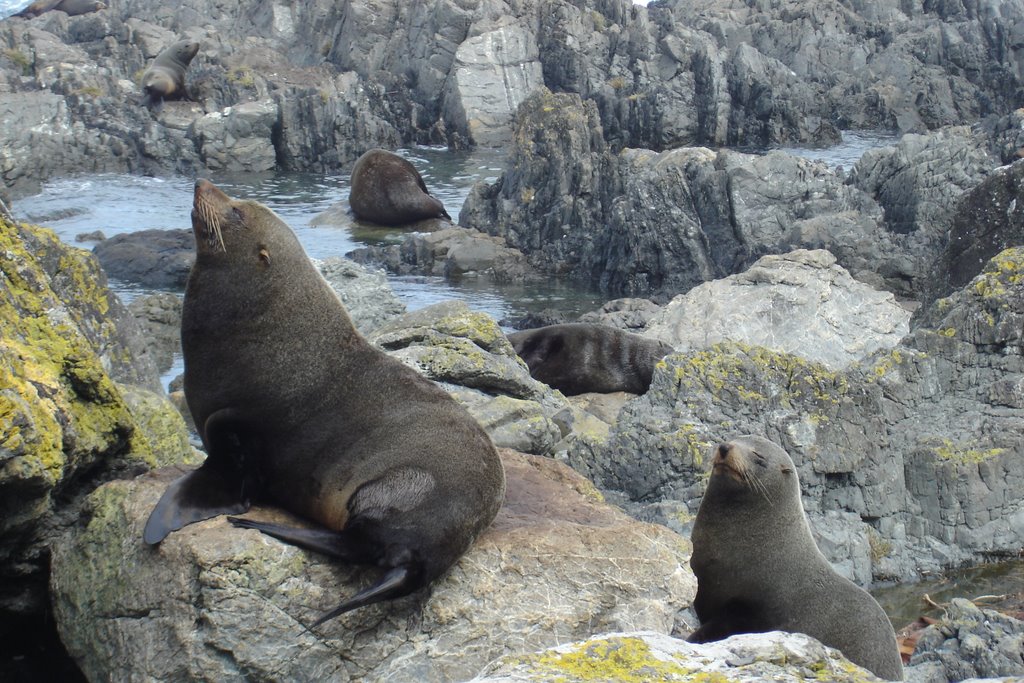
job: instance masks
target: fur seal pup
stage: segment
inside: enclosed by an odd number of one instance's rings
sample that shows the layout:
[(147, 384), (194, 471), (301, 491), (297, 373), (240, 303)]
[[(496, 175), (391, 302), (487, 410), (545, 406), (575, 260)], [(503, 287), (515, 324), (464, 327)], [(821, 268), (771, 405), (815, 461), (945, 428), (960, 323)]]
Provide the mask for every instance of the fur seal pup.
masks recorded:
[(432, 582), (455, 562), (494, 518), (504, 498), (504, 470), (488, 435), (464, 409), (440, 387), (366, 341), (354, 327), (341, 302), (310, 261), (290, 228), (261, 203), (231, 199), (206, 179), (196, 181), (192, 217), (197, 254), (186, 288), (181, 327), (186, 401), (208, 455), (203, 465), (171, 483), (148, 518), (143, 539), (153, 545), (185, 525), (221, 514), (245, 512), (251, 501), (265, 501), (317, 522), (321, 529), (294, 528), (234, 518), (234, 525), (256, 529), (287, 542), (351, 563), (374, 564), (386, 569), (383, 578), (321, 617), (316, 624), (358, 607), (408, 594)]
[(197, 41), (181, 40), (172, 44), (160, 52), (143, 74), (142, 79), (142, 86), (150, 106), (160, 103), (165, 100), (188, 99), (188, 93), (185, 84), (185, 73), (190, 63), (200, 49)]
[(660, 359), (673, 351), (672, 346), (664, 342), (623, 331), (607, 325), (588, 323), (565, 323), (511, 333), (507, 336), (516, 352), (529, 368), (532, 377), (570, 396), (588, 392), (609, 392), (624, 391), (639, 394), (648, 391), (655, 366)]
[(397, 154), (381, 149), (371, 149), (360, 156), (354, 164), (351, 176), (349, 205), (357, 218), (388, 226), (399, 226), (430, 218), (443, 218), (451, 220), (442, 203), (430, 194), (420, 174), (410, 162)]
[(840, 651), (850, 660), (886, 680), (903, 680), (903, 670), (893, 627), (878, 603), (865, 591), (837, 573), (816, 547), (803, 509), (797, 471), (788, 453), (763, 437), (747, 435), (715, 447), (711, 474), (694, 523), (690, 564), (699, 584), (694, 605), (701, 626), (687, 639), (695, 644), (719, 640), (735, 634), (777, 630), (805, 633)]

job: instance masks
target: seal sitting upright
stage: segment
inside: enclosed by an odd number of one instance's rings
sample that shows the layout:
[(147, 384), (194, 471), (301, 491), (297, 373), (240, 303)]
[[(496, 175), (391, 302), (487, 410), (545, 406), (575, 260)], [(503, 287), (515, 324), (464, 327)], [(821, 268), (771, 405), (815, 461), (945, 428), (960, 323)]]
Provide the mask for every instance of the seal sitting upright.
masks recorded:
[(743, 436), (719, 445), (713, 453), (712, 472), (693, 525), (691, 566), (699, 584), (694, 604), (701, 625), (687, 640), (698, 643), (714, 641), (736, 634), (777, 630), (805, 633), (842, 652), (849, 660), (887, 680), (903, 680), (903, 670), (893, 627), (883, 610), (868, 593), (837, 573), (817, 548), (804, 513), (796, 468), (786, 451), (759, 436)]
[(371, 149), (359, 157), (353, 167), (351, 175), (349, 203), (353, 212), (357, 218), (388, 226), (399, 226), (430, 218), (441, 218), (450, 219), (441, 202), (430, 194), (420, 174), (410, 162), (397, 154), (381, 149)]
[(232, 200), (207, 180), (195, 184), (192, 220), (198, 254), (186, 287), (181, 331), (186, 400), (208, 455), (202, 466), (171, 483), (152, 512), (144, 531), (144, 541), (155, 545), (177, 528), (221, 514), (246, 512), (251, 501), (267, 501), (321, 524), (321, 529), (293, 528), (234, 518), (235, 526), (257, 529), (279, 539), (351, 563), (375, 564), (385, 569), (384, 577), (317, 620), (316, 625), (351, 609), (412, 593), (445, 572), (493, 520), (504, 498), (504, 471), (490, 439), (474, 419), (441, 388), (367, 342), (355, 329), (343, 305), (307, 257), (292, 231), (270, 210), (257, 202)]
[(142, 79), (142, 86), (147, 98), (147, 103), (151, 106), (159, 104), (165, 100), (188, 99), (188, 94), (185, 82), (185, 72), (198, 51), (200, 43), (188, 40), (181, 40), (172, 44), (160, 52), (143, 74)]

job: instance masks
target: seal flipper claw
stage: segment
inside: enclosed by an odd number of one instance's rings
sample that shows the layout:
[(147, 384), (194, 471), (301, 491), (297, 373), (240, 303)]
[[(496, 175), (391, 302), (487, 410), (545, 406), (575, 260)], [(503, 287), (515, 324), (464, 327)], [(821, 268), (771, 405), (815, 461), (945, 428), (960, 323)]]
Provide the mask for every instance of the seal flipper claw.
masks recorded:
[(152, 512), (145, 526), (143, 538), (147, 544), (154, 545), (160, 542), (171, 532), (190, 524), (224, 514), (239, 514), (249, 510), (249, 501), (241, 496), (240, 486), (233, 486), (212, 468), (205, 465), (180, 477), (168, 487)]
[(320, 617), (312, 624), (311, 628), (318, 626), (346, 612), (381, 601), (389, 600), (404, 596), (423, 586), (422, 572), (412, 570), (408, 567), (400, 566), (392, 568), (375, 584), (344, 601), (335, 608)]

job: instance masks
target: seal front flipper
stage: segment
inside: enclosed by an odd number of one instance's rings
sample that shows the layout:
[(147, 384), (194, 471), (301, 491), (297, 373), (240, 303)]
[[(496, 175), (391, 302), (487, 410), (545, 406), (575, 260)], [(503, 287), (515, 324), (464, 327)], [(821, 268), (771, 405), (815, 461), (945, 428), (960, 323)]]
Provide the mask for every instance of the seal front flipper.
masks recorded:
[(170, 533), (187, 525), (223, 514), (238, 514), (248, 511), (252, 497), (259, 494), (262, 487), (256, 456), (258, 438), (253, 430), (248, 428), (235, 409), (228, 408), (214, 411), (205, 421), (202, 436), (208, 455), (204, 463), (197, 469), (181, 477), (169, 486), (152, 512), (144, 530), (144, 542), (151, 544), (157, 544)]
[(214, 468), (205, 463), (197, 469), (184, 475), (172, 483), (164, 493), (148, 519), (143, 536), (144, 541), (151, 545), (159, 543), (171, 532), (190, 524), (224, 514), (238, 514), (249, 510), (249, 501), (243, 497), (240, 482), (230, 482)]

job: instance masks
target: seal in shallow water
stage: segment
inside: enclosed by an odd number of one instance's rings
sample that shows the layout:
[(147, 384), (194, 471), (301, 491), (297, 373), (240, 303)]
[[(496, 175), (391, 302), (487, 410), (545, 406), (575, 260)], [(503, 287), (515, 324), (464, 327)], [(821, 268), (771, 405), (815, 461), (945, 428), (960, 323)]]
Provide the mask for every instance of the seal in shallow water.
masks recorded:
[(142, 76), (142, 86), (150, 105), (158, 104), (165, 100), (188, 99), (188, 94), (185, 83), (185, 73), (190, 63), (199, 50), (199, 42), (183, 40), (172, 44), (159, 53)]
[(412, 163), (397, 154), (381, 149), (371, 149), (358, 158), (352, 170), (349, 203), (357, 218), (388, 226), (399, 226), (430, 218), (451, 218), (439, 200), (430, 195), (422, 178)]
[(672, 352), (673, 348), (665, 342), (629, 333), (607, 325), (586, 323), (565, 323), (511, 333), (508, 337), (516, 352), (529, 367), (531, 376), (568, 396), (589, 392), (609, 392), (624, 391), (640, 394), (648, 391), (655, 366), (661, 358)]
[(701, 625), (687, 640), (698, 643), (714, 641), (736, 634), (777, 630), (805, 633), (842, 652), (849, 660), (887, 680), (903, 680), (902, 665), (892, 625), (883, 610), (868, 593), (837, 573), (817, 548), (804, 513), (796, 469), (787, 452), (760, 436), (743, 436), (717, 446), (713, 454), (712, 472), (694, 523), (690, 565), (699, 582), (694, 607)]
[(504, 472), (487, 433), (443, 389), (367, 342), (355, 329), (343, 305), (307, 257), (292, 231), (272, 211), (257, 202), (233, 200), (205, 179), (196, 182), (192, 218), (198, 252), (185, 292), (182, 328), (186, 400), (209, 457), (202, 466), (169, 485), (147, 522), (143, 540), (155, 545), (177, 528), (221, 514), (245, 512), (251, 501), (267, 501), (319, 523), (322, 529), (300, 529), (236, 519), (232, 522), (351, 563), (375, 564), (387, 570), (380, 581), (346, 600), (315, 623), (364, 605), (403, 596), (431, 582), (450, 567), (492, 521), (504, 497)]

